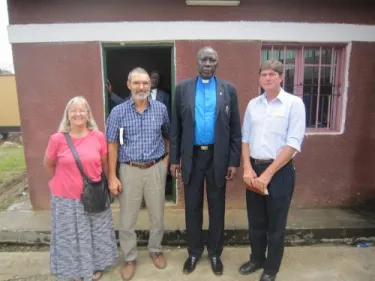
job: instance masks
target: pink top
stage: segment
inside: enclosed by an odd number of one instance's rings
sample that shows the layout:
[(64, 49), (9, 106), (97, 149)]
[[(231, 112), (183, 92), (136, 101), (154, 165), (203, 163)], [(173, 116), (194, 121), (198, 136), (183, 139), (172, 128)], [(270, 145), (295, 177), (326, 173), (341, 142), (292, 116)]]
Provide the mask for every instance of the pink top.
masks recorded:
[[(53, 195), (71, 199), (80, 199), (83, 188), (83, 180), (67, 142), (63, 133), (55, 133), (50, 137), (45, 155), (50, 159), (56, 161), (56, 167), (54, 176), (49, 182), (50, 189)], [(107, 154), (107, 147), (104, 135), (101, 131), (89, 131), (85, 137), (79, 138), (71, 137), (72, 141), (75, 146), (83, 166), (85, 172), (93, 181), (100, 180), (102, 171), (101, 157)]]

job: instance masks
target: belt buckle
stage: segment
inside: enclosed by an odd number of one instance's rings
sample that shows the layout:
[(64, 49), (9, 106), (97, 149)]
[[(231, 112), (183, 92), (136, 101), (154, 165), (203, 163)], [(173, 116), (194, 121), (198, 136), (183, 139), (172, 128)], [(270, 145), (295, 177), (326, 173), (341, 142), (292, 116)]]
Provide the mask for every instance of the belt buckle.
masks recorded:
[(201, 150), (205, 150), (204, 151), (208, 150), (208, 146), (200, 146)]

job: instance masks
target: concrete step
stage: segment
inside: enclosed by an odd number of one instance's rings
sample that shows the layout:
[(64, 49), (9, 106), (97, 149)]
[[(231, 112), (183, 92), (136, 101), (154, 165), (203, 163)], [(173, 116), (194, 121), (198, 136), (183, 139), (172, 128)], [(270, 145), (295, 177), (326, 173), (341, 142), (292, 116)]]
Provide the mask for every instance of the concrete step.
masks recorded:
[[(291, 208), (289, 215), (285, 241), (289, 245), (302, 245), (329, 242), (347, 243), (352, 244), (359, 240), (375, 240), (375, 214), (367, 211), (357, 211), (346, 209), (309, 209)], [(0, 213), (0, 244), (23, 244), (40, 245), (49, 244), (50, 230), (50, 211), (35, 211), (25, 208), (12, 208)], [(246, 209), (227, 209), (225, 225), (225, 245), (233, 245), (248, 244), (248, 225)], [(184, 210), (171, 207), (165, 207), (165, 226), (164, 245), (179, 246), (186, 245), (185, 217)], [(149, 222), (147, 209), (141, 209), (136, 226), (139, 245), (147, 245)], [(118, 237), (119, 217), (119, 206), (115, 203), (112, 208), (117, 238)], [(207, 240), (208, 218), (208, 213), (205, 209), (203, 226), (205, 239)]]

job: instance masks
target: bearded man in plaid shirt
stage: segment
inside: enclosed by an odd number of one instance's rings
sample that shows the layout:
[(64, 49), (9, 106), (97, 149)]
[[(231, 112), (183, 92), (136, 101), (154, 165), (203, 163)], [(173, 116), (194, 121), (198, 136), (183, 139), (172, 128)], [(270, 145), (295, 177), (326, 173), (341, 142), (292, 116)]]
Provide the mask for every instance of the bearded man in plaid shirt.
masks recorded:
[[(151, 259), (157, 268), (162, 269), (166, 267), (166, 260), (162, 252), (161, 244), (164, 231), (164, 213), (165, 187), (169, 157), (168, 156), (169, 121), (167, 109), (163, 103), (149, 99), (151, 83), (148, 73), (143, 68), (135, 68), (129, 73), (127, 85), (131, 91), (132, 97), (114, 108), (108, 118), (106, 135), (108, 143), (109, 177), (109, 186), (112, 194), (119, 196), (120, 206), (120, 223), (119, 236), (121, 248), (124, 254), (125, 263), (121, 270), (122, 280), (129, 280), (134, 276), (137, 256), (137, 238), (134, 230), (143, 196), (147, 205), (151, 227), (148, 247)], [(117, 159), (120, 163), (119, 180), (116, 175), (116, 169)]]

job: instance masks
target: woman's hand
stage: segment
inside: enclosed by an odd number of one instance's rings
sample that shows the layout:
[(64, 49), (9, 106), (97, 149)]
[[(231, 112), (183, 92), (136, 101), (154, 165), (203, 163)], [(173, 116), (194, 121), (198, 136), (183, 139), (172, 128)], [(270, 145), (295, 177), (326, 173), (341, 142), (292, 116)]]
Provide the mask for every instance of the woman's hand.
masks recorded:
[(110, 192), (114, 195), (118, 195), (122, 192), (122, 188), (120, 180), (116, 177), (115, 178), (109, 179), (109, 188)]

